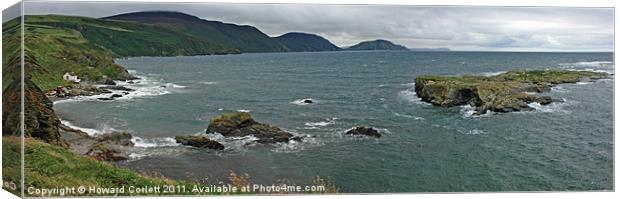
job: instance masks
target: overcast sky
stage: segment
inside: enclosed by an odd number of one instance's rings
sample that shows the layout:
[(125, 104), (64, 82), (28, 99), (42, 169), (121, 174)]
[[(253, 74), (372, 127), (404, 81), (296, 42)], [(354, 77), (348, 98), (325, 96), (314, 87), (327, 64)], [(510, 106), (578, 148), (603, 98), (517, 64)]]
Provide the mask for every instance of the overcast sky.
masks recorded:
[(181, 4), (177, 3), (171, 4), (121, 3), (117, 2), (101, 3), (88, 2), (84, 3), (34, 2), (25, 2), (25, 14), (57, 14), (101, 17), (130, 12), (153, 10), (180, 11), (206, 19), (254, 26), (270, 36), (277, 36), (291, 31), (314, 33), (322, 36), (340, 46), (349, 46), (365, 40), (386, 39), (411, 48), (429, 48), (446, 47), (455, 50), (545, 51), (613, 51), (614, 24), (613, 19), (614, 10), (610, 8), (529, 7), (434, 7), (367, 5), (314, 5), (292, 4)]

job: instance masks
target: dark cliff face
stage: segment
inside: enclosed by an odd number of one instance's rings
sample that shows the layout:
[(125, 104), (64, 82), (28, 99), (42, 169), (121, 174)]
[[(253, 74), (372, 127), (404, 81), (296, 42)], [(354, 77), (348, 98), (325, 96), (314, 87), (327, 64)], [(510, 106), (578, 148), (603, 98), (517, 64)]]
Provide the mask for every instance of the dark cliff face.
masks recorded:
[[(61, 139), (59, 129), (61, 122), (54, 112), (53, 108), (53, 102), (47, 98), (44, 94), (32, 81), (25, 79), (23, 92), (24, 100), (24, 136), (37, 138), (51, 144), (67, 147), (67, 143)], [(21, 89), (22, 85), (20, 80), (14, 79), (3, 92), (3, 136), (12, 135), (20, 136), (20, 119), (21, 99), (22, 93)]]
[(287, 47), (290, 51), (297, 52), (325, 51), (337, 51), (341, 49), (326, 39), (320, 36), (312, 34), (304, 33), (291, 32), (274, 38), (279, 42)]

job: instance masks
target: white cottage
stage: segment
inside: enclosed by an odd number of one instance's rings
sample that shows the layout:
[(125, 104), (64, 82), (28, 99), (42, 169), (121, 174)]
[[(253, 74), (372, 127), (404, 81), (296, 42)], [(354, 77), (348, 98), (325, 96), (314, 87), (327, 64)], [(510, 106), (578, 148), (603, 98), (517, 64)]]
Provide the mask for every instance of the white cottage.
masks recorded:
[(74, 73), (70, 73), (68, 72), (64, 74), (63, 77), (64, 80), (73, 82), (78, 83), (80, 82), (80, 80)]

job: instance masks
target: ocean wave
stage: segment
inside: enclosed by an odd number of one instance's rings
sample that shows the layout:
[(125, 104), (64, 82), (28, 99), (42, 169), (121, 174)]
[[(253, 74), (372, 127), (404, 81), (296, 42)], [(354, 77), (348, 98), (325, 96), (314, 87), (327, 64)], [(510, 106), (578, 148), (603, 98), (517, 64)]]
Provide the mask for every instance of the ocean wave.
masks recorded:
[(459, 110), (463, 118), (475, 118), (486, 117), (490, 116), (495, 112), (491, 111), (488, 111), (484, 114), (477, 114), (476, 107), (470, 106), (472, 105), (466, 104), (468, 105), (464, 105), (460, 106), (460, 110)]
[[(475, 129), (465, 130), (467, 129), (462, 130), (460, 129), (456, 129), (456, 131), (462, 134), (467, 135), (475, 135), (484, 134), (488, 133), (484, 131), (479, 129)], [(447, 129), (449, 129), (448, 127)]]
[(609, 67), (613, 65), (613, 62), (611, 61), (580, 61), (582, 62), (569, 63), (566, 65), (577, 65), (584, 66), (601, 67)]
[[(292, 104), (299, 105), (308, 105), (312, 104), (317, 103), (317, 100), (310, 98), (301, 98), (303, 99), (298, 99), (291, 102)], [(312, 103), (308, 103), (305, 101), (310, 100), (311, 102)]]
[(480, 75), (488, 77), (499, 75), (507, 72), (505, 71), (499, 71), (497, 72), (486, 72), (480, 73)]
[(551, 92), (553, 92), (566, 93), (570, 91), (570, 90), (567, 89), (561, 86), (554, 86), (550, 88), (551, 90)]
[[(533, 112), (554, 113), (556, 113), (570, 114), (572, 112), (564, 109), (564, 107), (572, 103), (577, 103), (574, 101), (568, 101), (565, 99), (563, 99), (563, 102), (554, 102), (550, 104), (546, 105), (540, 105), (542, 104), (536, 102), (530, 103), (529, 102), (528, 106), (535, 109), (534, 111), (530, 111)], [(524, 113), (528, 113), (526, 112), (521, 112)]]
[(177, 141), (174, 138), (170, 137), (161, 137), (151, 138), (145, 139), (137, 136), (133, 136), (132, 141), (133, 142), (135, 147), (148, 148), (159, 147), (180, 146), (180, 144), (175, 142)]
[(245, 136), (241, 137), (226, 137), (221, 134), (217, 133), (213, 133), (207, 134), (199, 133), (199, 135), (201, 135), (205, 136), (210, 139), (218, 142), (225, 146), (223, 151), (236, 152), (244, 152), (248, 150), (246, 146), (255, 145), (257, 140), (259, 140), (259, 139), (252, 135)]
[[(109, 89), (110, 93), (106, 93), (97, 95), (89, 96), (78, 96), (61, 99), (53, 102), (55, 104), (67, 102), (84, 101), (102, 101), (97, 98), (107, 98), (115, 94), (121, 95), (123, 96), (105, 102), (112, 102), (120, 100), (128, 100), (138, 98), (157, 96), (169, 94), (178, 89), (182, 89), (188, 87), (186, 86), (173, 83), (165, 83), (163, 79), (157, 80), (148, 76), (138, 75), (135, 70), (128, 70), (130, 74), (141, 79), (137, 80), (123, 81), (115, 81), (116, 86), (120, 86), (132, 89), (134, 91), (126, 91)], [(98, 87), (105, 87), (109, 85), (95, 85)]]
[(296, 136), (300, 136), (304, 138), (300, 141), (291, 140), (288, 142), (282, 142), (274, 144), (274, 146), (271, 150), (272, 152), (281, 153), (293, 153), (308, 149), (309, 148), (320, 146), (324, 145), (325, 144), (315, 137), (306, 135), (294, 135)]
[(394, 115), (400, 117), (408, 118), (416, 120), (425, 120), (425, 118), (411, 115), (398, 113), (399, 112), (393, 112)]
[(218, 82), (208, 81), (200, 81), (202, 82), (197, 82), (197, 83), (205, 85), (211, 85), (218, 84)]
[(582, 71), (603, 72), (610, 74), (614, 74), (614, 62), (610, 61), (580, 61), (582, 62), (567, 63), (559, 64), (561, 68), (569, 70)]
[(238, 112), (242, 112), (247, 113), (251, 112), (251, 110), (244, 109), (240, 109), (236, 111)]
[(423, 102), (421, 98), (417, 96), (417, 94), (415, 91), (415, 82), (411, 82), (413, 83), (402, 84), (410, 87), (405, 90), (399, 92), (398, 95), (400, 98), (405, 100), (411, 103), (420, 104), (429, 104), (425, 102)]
[(305, 126), (317, 128), (326, 126), (335, 124), (335, 120), (339, 118), (330, 118), (325, 121), (313, 122), (307, 122), (304, 124)]
[(62, 124), (68, 127), (82, 131), (86, 133), (90, 136), (96, 136), (102, 134), (114, 132), (118, 130), (106, 124), (105, 123), (100, 125), (100, 128), (96, 129), (92, 128), (86, 128), (77, 126), (72, 124), (71, 122), (64, 120), (60, 119), (61, 123)]

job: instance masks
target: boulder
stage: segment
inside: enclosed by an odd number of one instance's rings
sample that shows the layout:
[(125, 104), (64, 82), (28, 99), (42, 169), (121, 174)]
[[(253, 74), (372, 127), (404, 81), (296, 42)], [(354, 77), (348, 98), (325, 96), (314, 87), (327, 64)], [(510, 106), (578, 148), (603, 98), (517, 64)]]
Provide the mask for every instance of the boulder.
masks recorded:
[(176, 142), (181, 144), (199, 148), (206, 148), (218, 150), (222, 150), (224, 149), (224, 145), (216, 141), (211, 140), (205, 136), (176, 136), (175, 138)]
[(303, 99), (303, 101), (301, 102), (308, 104), (314, 103), (313, 102), (313, 100), (311, 99)]
[(106, 142), (110, 144), (114, 144), (122, 146), (133, 147), (134, 143), (132, 141), (133, 136), (128, 132), (124, 131), (119, 131), (115, 132), (102, 134), (96, 137), (97, 142)]
[(382, 136), (376, 129), (369, 127), (361, 126), (359, 126), (349, 130), (344, 134), (349, 135), (360, 135), (374, 137), (379, 138)]
[(108, 144), (103, 142), (98, 142), (91, 146), (89, 150), (85, 155), (89, 156), (97, 160), (102, 161), (117, 161), (126, 160), (128, 159), (128, 155), (119, 146), (115, 145)]
[(86, 137), (87, 140), (82, 139), (82, 142), (88, 142), (88, 140), (92, 140), (94, 143), (90, 145), (87, 152), (84, 154), (98, 160), (103, 161), (118, 161), (130, 159), (129, 158), (128, 154), (125, 152), (127, 147), (133, 147), (134, 143), (131, 141), (133, 137), (130, 133), (124, 131), (115, 132), (102, 134), (95, 137)]
[(109, 97), (112, 98), (118, 98), (123, 96), (124, 95), (117, 94), (113, 94)]
[(226, 114), (214, 117), (210, 121), (206, 133), (219, 133), (226, 137), (242, 137), (251, 135), (257, 138), (259, 143), (266, 143), (287, 142), (293, 138), (293, 135), (274, 126), (257, 122), (253, 119), (249, 113), (245, 112), (236, 112), (238, 113)]
[(107, 78), (109, 79), (105, 79), (103, 83), (105, 85), (116, 85), (116, 82), (115, 84), (114, 80)]

